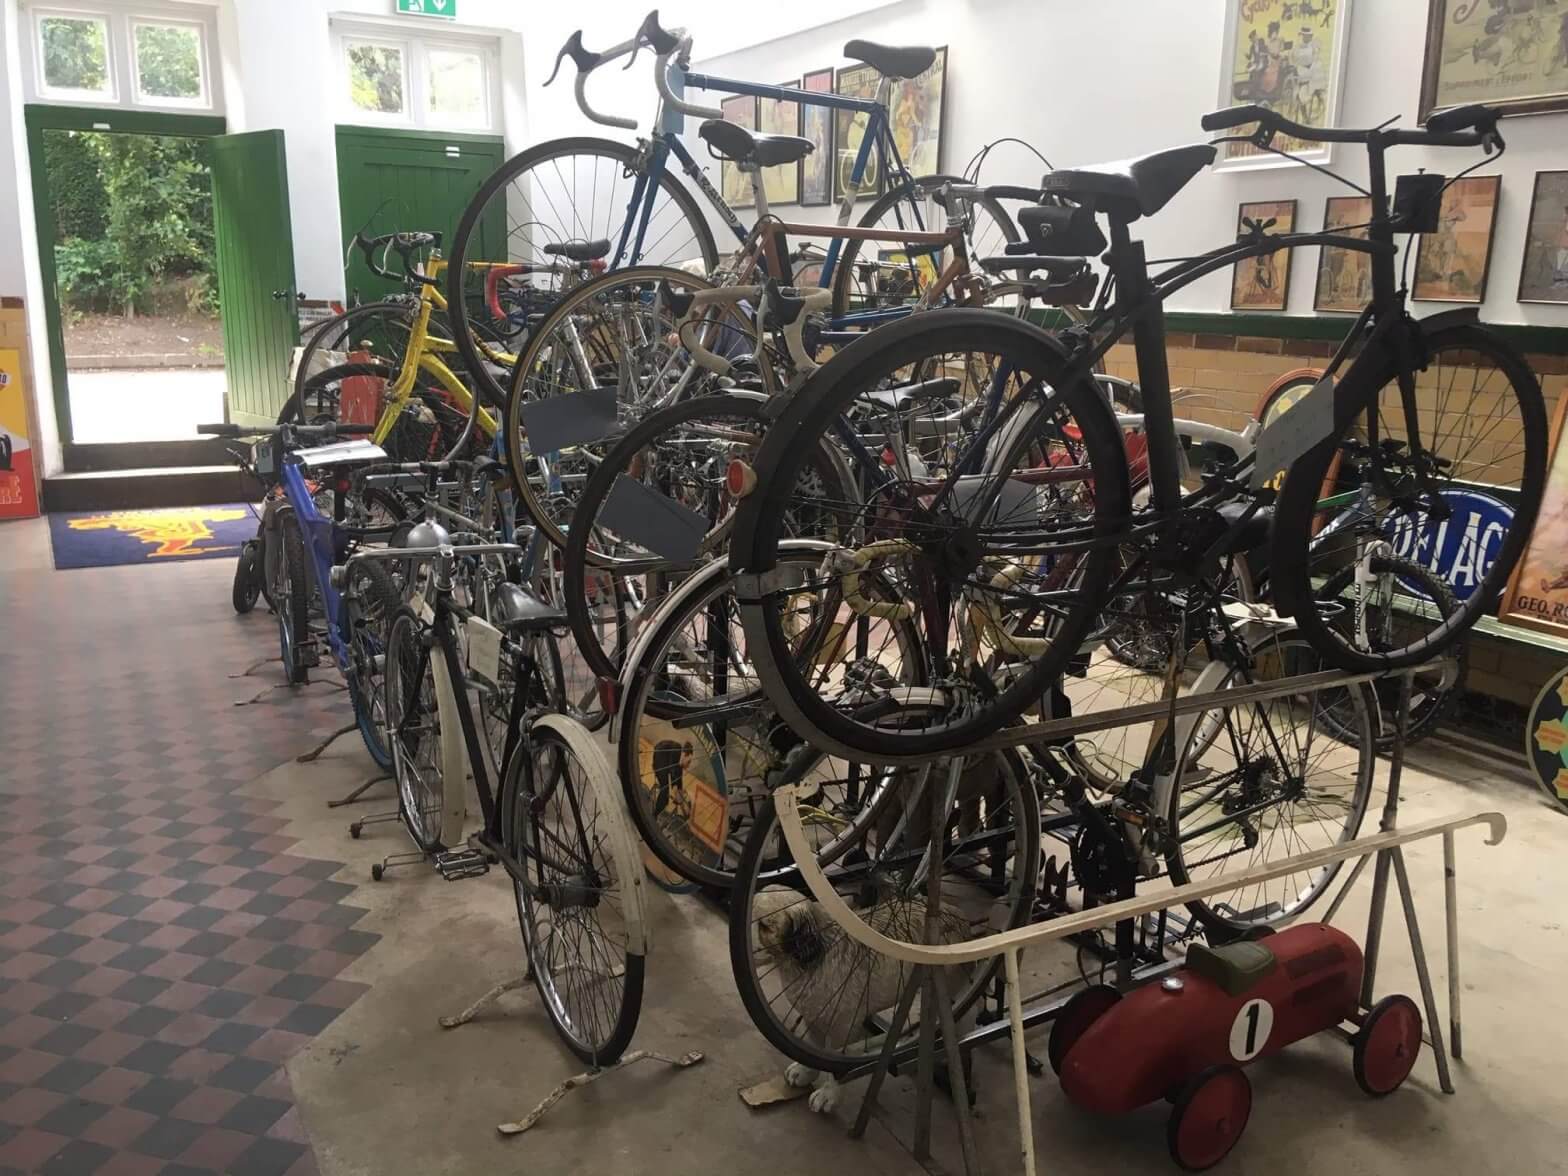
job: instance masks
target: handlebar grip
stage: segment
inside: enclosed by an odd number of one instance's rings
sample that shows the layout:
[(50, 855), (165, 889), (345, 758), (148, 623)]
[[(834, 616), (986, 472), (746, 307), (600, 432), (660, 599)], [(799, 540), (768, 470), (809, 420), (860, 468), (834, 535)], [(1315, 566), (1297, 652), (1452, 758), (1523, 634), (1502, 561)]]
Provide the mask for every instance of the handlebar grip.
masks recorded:
[(648, 45), (658, 55), (672, 54), (680, 43), (676, 34), (660, 26), (658, 9), (654, 9), (648, 14), (638, 32), (637, 38), (639, 43)]
[(1474, 129), (1481, 130), (1494, 128), (1499, 116), (1499, 112), (1483, 104), (1468, 104), (1432, 114), (1425, 123), (1427, 131), (1442, 134)]
[(235, 438), (246, 435), (246, 431), (241, 426), (231, 423), (214, 423), (210, 424), (198, 424), (195, 431), (199, 434), (230, 438)]
[(561, 62), (569, 56), (580, 74), (591, 70), (600, 64), (604, 55), (586, 49), (582, 42), (582, 29), (573, 33), (559, 52), (551, 75), (543, 84), (547, 87), (554, 81), (560, 70)]
[(1274, 114), (1266, 108), (1255, 104), (1247, 104), (1212, 112), (1203, 116), (1201, 120), (1202, 129), (1209, 131), (1225, 130), (1254, 123), (1273, 123)]

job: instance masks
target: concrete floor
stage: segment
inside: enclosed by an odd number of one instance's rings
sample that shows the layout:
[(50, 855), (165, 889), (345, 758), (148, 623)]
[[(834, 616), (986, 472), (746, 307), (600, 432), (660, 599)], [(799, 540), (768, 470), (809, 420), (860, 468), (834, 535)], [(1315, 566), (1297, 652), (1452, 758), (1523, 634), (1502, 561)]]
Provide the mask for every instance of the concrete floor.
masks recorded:
[(68, 379), (74, 439), (83, 443), (175, 440), (196, 438), (196, 424), (223, 421), (226, 378), (223, 368), (186, 369), (70, 371)]
[[(504, 999), (499, 1010), (467, 1027), (444, 1032), (437, 1022), (522, 966), (520, 940), (504, 874), (449, 884), (417, 866), (360, 888), (354, 900), (372, 908), (362, 926), (385, 937), (344, 975), (371, 990), (289, 1063), (289, 1075), (322, 1172), (332, 1174), (541, 1172), (760, 1173), (852, 1170), (865, 1176), (920, 1171), (906, 1146), (913, 1121), (912, 1075), (893, 1079), (866, 1140), (845, 1137), (862, 1088), (850, 1087), (835, 1117), (813, 1116), (801, 1101), (753, 1112), (736, 1097), (739, 1088), (779, 1072), (783, 1063), (752, 1027), (733, 989), (723, 919), (699, 900), (653, 892), (654, 931), (642, 1018), (634, 1044), (674, 1055), (701, 1049), (708, 1061), (680, 1073), (646, 1061), (566, 1096), (526, 1138), (501, 1138), (495, 1124), (519, 1117), (580, 1066), (556, 1040), (531, 986)], [(1430, 744), (1416, 752), (1404, 786), (1405, 823), (1476, 808), (1501, 809), (1512, 827), (1503, 846), (1486, 848), (1478, 830), (1461, 835), (1459, 862), (1466, 1059), (1456, 1065), (1457, 1096), (1440, 1095), (1428, 1052), (1405, 1088), (1384, 1101), (1369, 1100), (1354, 1085), (1347, 1046), (1324, 1037), (1302, 1043), (1248, 1071), (1256, 1091), (1250, 1130), (1219, 1171), (1245, 1173), (1518, 1172), (1568, 1172), (1561, 1136), (1560, 1059), (1568, 1053), (1568, 1021), (1560, 1013), (1561, 976), (1568, 962), (1559, 887), (1568, 881), (1568, 824), (1510, 769), (1460, 750)], [(1165, 1154), (1165, 1104), (1118, 1119), (1095, 1119), (1071, 1107), (1050, 1078), (1033, 1079), (1034, 1137), (1042, 1171), (1176, 1171)], [(347, 860), (346, 877), (406, 845), (397, 825), (369, 826), (360, 842), (348, 839), (344, 809), (328, 814), (324, 802), (365, 778), (369, 761), (348, 737), (314, 766), (284, 765), (256, 782), (258, 793), (278, 800), (302, 852)], [(978, 1057), (981, 1143), (988, 1173), (1019, 1171), (1009, 1049), (997, 1042)], [(1445, 1018), (1440, 848), (1429, 841), (1407, 855)], [(1397, 902), (1391, 905), (1378, 991), (1418, 993)], [(936, 1170), (962, 1171), (947, 1103), (938, 1098)], [(1338, 920), (1360, 939), (1371, 887), (1368, 870)], [(1044, 1056), (1044, 1031), (1032, 1043)]]

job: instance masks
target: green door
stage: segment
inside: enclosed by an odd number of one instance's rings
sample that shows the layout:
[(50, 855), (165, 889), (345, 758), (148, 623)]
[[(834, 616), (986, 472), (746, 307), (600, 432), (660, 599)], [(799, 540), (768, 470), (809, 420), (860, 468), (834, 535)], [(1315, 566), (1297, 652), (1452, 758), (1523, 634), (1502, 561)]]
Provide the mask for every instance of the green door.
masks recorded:
[(376, 236), (398, 231), (440, 231), (448, 252), (464, 209), (481, 184), (504, 161), (504, 144), (500, 137), (338, 126), (336, 133), (340, 206), (345, 252), (350, 255), (345, 284), (348, 297), (370, 302), (401, 288), (370, 273), (359, 250), (351, 248), (357, 233)]
[(228, 418), (243, 425), (272, 424), (290, 392), (287, 375), (292, 352), (299, 340), (292, 235), (282, 130), (267, 130), (215, 137), (211, 142), (215, 237), (228, 383)]

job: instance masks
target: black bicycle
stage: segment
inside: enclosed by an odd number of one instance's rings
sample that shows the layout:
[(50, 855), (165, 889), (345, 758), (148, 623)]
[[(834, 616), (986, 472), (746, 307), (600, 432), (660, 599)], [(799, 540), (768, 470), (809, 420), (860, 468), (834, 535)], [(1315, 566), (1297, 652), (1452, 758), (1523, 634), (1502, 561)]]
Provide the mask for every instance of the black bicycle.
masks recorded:
[[(795, 730), (837, 753), (893, 758), (954, 750), (1020, 716), (1069, 665), (1109, 603), (1211, 580), (1222, 557), (1270, 539), (1274, 602), (1329, 664), (1359, 672), (1416, 665), (1441, 652), (1491, 607), (1517, 560), (1537, 514), (1546, 469), (1547, 425), (1540, 386), (1523, 357), (1464, 308), (1417, 320), (1408, 313), (1395, 236), (1435, 230), (1444, 176), (1401, 176), (1390, 196), (1384, 156), (1397, 145), (1503, 148), (1496, 111), (1477, 105), (1436, 114), (1424, 130), (1337, 130), (1302, 126), (1256, 105), (1205, 116), (1205, 129), (1253, 128), (1239, 138), (1271, 151), (1276, 136), (1362, 145), (1369, 159), (1371, 218), (1362, 237), (1338, 232), (1271, 234), (1272, 222), (1248, 224), (1236, 242), (1153, 272), (1132, 223), (1156, 213), (1216, 157), (1215, 143), (1184, 146), (1120, 164), (1048, 173), (1042, 186), (1050, 201), (1018, 215), (1040, 267), (1057, 258), (1104, 256), (1107, 272), (1088, 322), (1052, 332), (989, 310), (938, 310), (884, 327), (844, 348), (783, 408), (760, 449), (730, 547), (751, 650), (771, 699)], [(1253, 455), (1207, 471), (1197, 491), (1182, 491), (1182, 448), (1173, 423), (1163, 300), (1209, 273), (1284, 249), (1316, 245), (1369, 254), (1374, 292), (1316, 387), (1263, 432)], [(862, 505), (813, 576), (778, 569), (779, 542), (798, 530), (794, 489), (804, 464), (854, 407), (935, 371), (959, 382), (963, 401), (982, 398), (997, 410), (956, 416), (943, 473), (885, 481)], [(1439, 623), (1411, 628), (1406, 641), (1368, 648), (1340, 618), (1353, 601), (1316, 592), (1314, 578), (1333, 573), (1331, 552), (1309, 546), (1325, 479), (1337, 454), (1355, 445), (1382, 504), (1382, 529), (1425, 563), (1446, 544), (1470, 543), (1479, 586)], [(914, 623), (949, 706), (923, 726), (861, 718), (882, 642)], [(1146, 446), (1133, 451), (1091, 375), (1094, 363), (1129, 336), (1136, 350)], [(818, 646), (837, 639), (837, 624), (794, 625), (805, 598), (815, 615), (868, 629), (852, 660)], [(896, 604), (868, 600), (857, 587), (873, 570), (898, 593)], [(1477, 495), (1510, 507), (1481, 521), (1471, 505)], [(1134, 503), (1130, 476), (1148, 473), (1148, 498)], [(1338, 553), (1345, 564), (1363, 558), (1364, 540)]]

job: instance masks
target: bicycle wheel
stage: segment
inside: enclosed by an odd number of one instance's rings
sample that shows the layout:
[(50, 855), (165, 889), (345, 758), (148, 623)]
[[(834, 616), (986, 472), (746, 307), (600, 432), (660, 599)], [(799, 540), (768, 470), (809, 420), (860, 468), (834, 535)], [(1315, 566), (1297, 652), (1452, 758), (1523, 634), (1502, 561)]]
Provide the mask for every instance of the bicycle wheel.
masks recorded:
[[(382, 301), (359, 306), (325, 321), (312, 329), (303, 340), (290, 403), (306, 400), (306, 387), (310, 380), (325, 370), (354, 362), (374, 364), (387, 368), (395, 375), (405, 363), (414, 320), (414, 310), (403, 301)], [(286, 418), (280, 413), (279, 424), (298, 416)], [(290, 412), (289, 404), (285, 404), (283, 412)], [(312, 420), (308, 411), (302, 419)]]
[[(793, 728), (834, 753), (881, 760), (955, 750), (1009, 722), (1040, 697), (1089, 634), (1116, 556), (1114, 537), (1130, 519), (1128, 472), (1120, 435), (1104, 399), (1091, 381), (1065, 379), (1062, 349), (1051, 336), (1018, 319), (989, 310), (939, 310), (891, 324), (853, 342), (806, 383), (766, 436), (756, 467), (756, 489), (737, 510), (730, 565), (759, 576), (758, 597), (743, 608), (748, 640), (770, 700)], [(848, 620), (865, 606), (853, 597), (860, 572), (877, 570), (893, 587), (933, 663), (931, 681), (953, 699), (952, 713), (893, 729), (859, 716), (876, 649), (849, 659), (800, 642), (833, 640), (831, 627), (804, 634), (785, 627), (804, 595), (836, 596)], [(857, 447), (881, 460), (857, 459), (856, 472), (866, 487), (854, 519), (833, 521), (845, 536), (820, 573), (799, 584), (773, 584), (779, 543), (792, 532), (791, 513), (810, 507), (793, 493), (810, 454), (844, 433), (854, 413)], [(1012, 413), (980, 452), (971, 429), (997, 406)], [(998, 651), (1009, 654), (1005, 678), (982, 671)], [(909, 401), (933, 397), (941, 404), (934, 415)], [(904, 439), (918, 435), (918, 451)]]
[[(493, 262), (519, 267), (506, 277), (509, 304), (499, 308), (508, 319), (515, 315), (529, 320), (547, 312), (561, 293), (563, 279), (586, 277), (598, 267), (697, 264), (702, 275), (714, 271), (720, 258), (705, 215), (671, 170), (662, 170), (652, 199), (632, 205), (633, 194), (645, 181), (647, 165), (638, 147), (597, 138), (578, 137), (547, 141), (509, 160), (483, 184), (466, 208), (449, 251), (447, 302), (459, 351), (484, 390), (498, 405), (505, 402), (506, 390), (487, 367), (468, 330), (473, 319), (494, 325), (490, 270)], [(607, 255), (575, 263), (556, 250), (569, 243), (585, 244), (601, 240), (609, 243)]]
[(380, 562), (362, 561), (352, 565), (341, 598), (343, 634), (349, 653), (346, 681), (358, 727), (370, 756), (383, 772), (392, 768), (392, 757), (387, 745), (386, 692), (384, 683), (388, 634), (401, 599), (388, 570)]
[(508, 765), (500, 800), (506, 847), (523, 878), (514, 877), (514, 894), (528, 964), (550, 1019), (569, 1048), (586, 1063), (598, 1067), (616, 1062), (632, 1039), (641, 1010), (646, 942), (642, 871), (608, 765), (589, 734), (566, 717), (552, 714), (536, 722)]
[[(708, 281), (671, 268), (639, 267), (606, 275), (566, 295), (534, 332), (515, 366), (506, 415), (507, 458), (523, 504), (548, 539), (564, 548), (567, 528), (585, 482), (620, 433), (652, 411), (676, 401), (734, 386), (735, 380), (698, 366), (676, 338), (676, 316), (659, 291), (685, 294), (713, 288)], [(598, 436), (578, 436), (538, 452), (528, 438), (528, 421), (542, 400), (600, 406), (576, 430)], [(726, 311), (714, 310), (701, 340), (712, 352), (741, 361), (736, 378), (751, 370), (755, 385), (767, 390), (771, 377), (746, 367), (756, 346), (752, 325)]]
[(393, 620), (387, 641), (385, 680), (387, 735), (403, 822), (419, 851), (429, 854), (443, 850), (442, 832), (445, 804), (445, 789), (441, 717), (433, 659), (442, 655), (432, 633), (410, 609), (400, 608)]
[[(661, 606), (623, 679), (618, 742), (620, 778), (634, 825), (656, 857), (687, 880), (710, 887), (729, 888), (747, 838), (784, 762), (803, 742), (768, 705), (746, 646), (734, 595), (734, 578), (724, 566), (714, 563), (692, 576)], [(817, 810), (836, 812), (843, 819), (866, 808), (869, 769), (821, 761), (823, 791), (813, 802)], [(914, 627), (896, 623), (895, 654), (882, 662), (889, 680), (918, 689), (925, 666)], [(784, 565), (808, 570), (822, 560), (825, 544), (791, 544), (781, 558)], [(894, 598), (886, 586), (873, 584), (869, 590), (885, 602)], [(839, 635), (845, 644), (855, 639), (853, 631)]]
[[(1463, 324), (1439, 329), (1426, 336), (1426, 364), (1415, 376), (1417, 444), (1413, 445), (1392, 360), (1361, 389), (1340, 383), (1341, 403), (1356, 405), (1356, 415), (1335, 434), (1290, 466), (1276, 509), (1271, 559), (1271, 582), (1278, 606), (1332, 665), (1359, 673), (1416, 665), (1440, 652), (1495, 606), (1533, 528), (1545, 482), (1547, 425), (1540, 385), (1518, 352), (1481, 326)], [(1357, 562), (1369, 541), (1390, 543), (1396, 555), (1430, 567), (1453, 566), (1460, 606), (1438, 624), (1402, 631), (1387, 649), (1364, 649), (1336, 621), (1342, 602), (1319, 600), (1311, 578)], [(1341, 453), (1340, 486), (1370, 482), (1375, 497), (1386, 502), (1376, 537), (1356, 528), (1312, 539), (1320, 492), (1331, 464)], [(1437, 490), (1437, 504), (1423, 493), (1417, 480), (1424, 477)]]
[[(395, 368), (379, 362), (335, 364), (297, 382), (296, 395), (288, 400), (278, 414), (278, 424), (298, 423), (315, 424), (339, 422), (344, 396), (344, 382), (355, 379), (381, 380), (389, 385), (396, 375)], [(375, 424), (375, 420), (360, 420), (352, 423)]]
[[(572, 509), (564, 558), (564, 598), (574, 637), (584, 659), (600, 676), (615, 678), (641, 618), (650, 616), (663, 598), (696, 563), (721, 557), (727, 550), (736, 499), (726, 477), (735, 462), (754, 463), (769, 422), (767, 399), (757, 392), (704, 395), (660, 409), (626, 433), (596, 466)], [(803, 509), (789, 520), (791, 532), (823, 537), (833, 533), (830, 515), (853, 518), (857, 491), (838, 451), (824, 448), (803, 468), (795, 497)], [(692, 530), (681, 542), (696, 549), (671, 556), (665, 521), (683, 518)], [(707, 527), (699, 541), (696, 527)], [(626, 606), (636, 600), (635, 615)], [(607, 580), (620, 580), (613, 590)]]
[[(1380, 553), (1371, 557), (1368, 568), (1376, 582), (1361, 594), (1353, 590), (1356, 567), (1341, 567), (1316, 590), (1319, 601), (1334, 602), (1346, 597), (1335, 623), (1352, 634), (1358, 648), (1383, 649), (1404, 640), (1407, 629), (1443, 622), (1460, 606), (1445, 580), (1417, 563)], [(1416, 670), (1412, 678), (1406, 734), (1406, 747), (1435, 732), (1463, 690), (1468, 668), (1468, 640), (1464, 636), (1445, 648), (1432, 665)], [(1377, 745), (1380, 754), (1392, 751), (1397, 724), (1400, 678), (1384, 678), (1370, 684), (1380, 710)], [(1354, 724), (1345, 720), (1334, 700), (1325, 700), (1322, 715), (1342, 739), (1353, 739), (1357, 733)], [(1356, 596), (1360, 596), (1365, 633), (1357, 633)]]
[[(1373, 700), (1364, 686), (1338, 690), (1339, 724), (1323, 723), (1324, 697), (1307, 693), (1251, 703), (1224, 703), (1178, 722), (1174, 739), (1181, 752), (1173, 775), (1167, 819), (1174, 834), (1165, 853), (1171, 884), (1205, 881), (1355, 838), (1371, 795), (1375, 762)], [(1227, 935), (1298, 917), (1331, 887), (1341, 862), (1212, 896), (1187, 905), (1205, 927)], [(1324, 669), (1322, 658), (1310, 644), (1289, 631), (1255, 645), (1248, 665), (1231, 669), (1218, 681), (1219, 692), (1251, 682), (1267, 682)], [(1333, 727), (1353, 732), (1352, 738), (1338, 738)]]
[(231, 602), (236, 614), (247, 614), (252, 610), (260, 597), (262, 590), (263, 573), (260, 540), (254, 539), (242, 544), (231, 588)]
[[(902, 250), (889, 242), (845, 240), (833, 278), (832, 317), (852, 327), (854, 314), (912, 305), (935, 281), (953, 257), (951, 249), (938, 251)], [(932, 175), (911, 179), (883, 194), (859, 221), (857, 226), (890, 233), (902, 231), (942, 231), (948, 225), (948, 214), (939, 197), (944, 184), (966, 184), (960, 176)], [(1012, 219), (999, 202), (984, 196), (971, 200), (972, 222), (965, 235), (969, 259), (1003, 255), (1006, 245), (1022, 239)], [(994, 308), (1016, 312), (1021, 304), (1016, 297)], [(874, 315), (867, 318), (870, 326), (879, 321)]]
[[(741, 999), (758, 1030), (786, 1056), (813, 1069), (839, 1074), (869, 1061), (877, 1052), (913, 966), (874, 953), (854, 940), (813, 901), (779, 828), (771, 798), (762, 804), (738, 865), (729, 904), (731, 962)], [(937, 838), (943, 890), (938, 936), (941, 942), (961, 942), (1022, 924), (1031, 910), (1039, 861), (1039, 811), (1033, 784), (1013, 752), (975, 756), (962, 770), (943, 833)], [(860, 793), (878, 805), (870, 819), (850, 818), (852, 832), (845, 836), (842, 814), (811, 810), (806, 828), (828, 882), (863, 921), (892, 938), (921, 943), (926, 937), (931, 790), (949, 788), (947, 764), (870, 771)], [(999, 959), (948, 969), (955, 1015), (960, 1017), (979, 999), (999, 964)], [(838, 783), (842, 762), (803, 756), (795, 772), (822, 771), (825, 785)], [(905, 1028), (904, 1049), (912, 1046), (924, 1009), (917, 997)]]
[(307, 554), (300, 525), (293, 508), (279, 509), (276, 524), (279, 541), (272, 596), (278, 620), (282, 661), (286, 682), (291, 685), (305, 684), (309, 680), (307, 649), (311, 640), (310, 625), (311, 588), (305, 562)]

